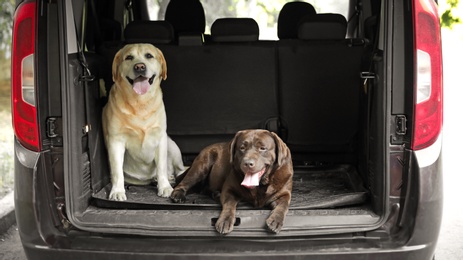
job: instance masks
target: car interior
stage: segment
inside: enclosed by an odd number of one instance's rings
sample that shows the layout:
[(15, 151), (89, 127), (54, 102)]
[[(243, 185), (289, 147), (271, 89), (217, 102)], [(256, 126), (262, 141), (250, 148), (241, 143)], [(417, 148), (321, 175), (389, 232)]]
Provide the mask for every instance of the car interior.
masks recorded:
[[(162, 50), (167, 62), (167, 79), (161, 83), (166, 110), (168, 135), (177, 143), (182, 153), (185, 165), (189, 166), (201, 149), (212, 143), (230, 141), (238, 130), (260, 128), (277, 133), (291, 150), (295, 174), (293, 180), (293, 195), (285, 228), (311, 228), (315, 220), (303, 216), (348, 216), (352, 218), (320, 220), (319, 225), (347, 227), (378, 224), (383, 214), (385, 197), (384, 150), (374, 141), (384, 135), (381, 116), (375, 117), (381, 107), (382, 95), (364, 89), (365, 72), (382, 75), (382, 62), (375, 45), (377, 39), (379, 7), (372, 3), (369, 13), (351, 12), (352, 16), (347, 18), (339, 13), (318, 13), (310, 3), (296, 1), (286, 3), (278, 14), (278, 40), (260, 40), (258, 23), (251, 17), (222, 17), (215, 20), (210, 28), (210, 33), (205, 32), (205, 13), (200, 1), (171, 0), (167, 7), (164, 20), (149, 20), (145, 1), (105, 1), (82, 1), (75, 4), (74, 13), (81, 43), (86, 64), (95, 80), (86, 82), (83, 89), (70, 89), (75, 113), (71, 115), (74, 128), (72, 139), (81, 150), (72, 155), (82, 163), (69, 178), (73, 184), (72, 211), (79, 223), (94, 225), (100, 224), (131, 227), (135, 215), (143, 210), (158, 210), (154, 214), (168, 211), (171, 217), (183, 211), (210, 210), (210, 216), (216, 216), (221, 205), (202, 193), (189, 194), (185, 204), (174, 204), (169, 199), (156, 196), (156, 186), (126, 186), (128, 201), (109, 201), (110, 181), (107, 154), (102, 134), (101, 112), (112, 85), (111, 66), (114, 54), (127, 43), (150, 43)], [(240, 204), (241, 218), (250, 214), (268, 214), (244, 204)], [(126, 25), (115, 19), (111, 10), (126, 8)], [(152, 219), (143, 219), (139, 220), (146, 226), (162, 225)], [(91, 125), (91, 131), (79, 131), (85, 125)], [(194, 218), (187, 223), (178, 225), (196, 225)]]

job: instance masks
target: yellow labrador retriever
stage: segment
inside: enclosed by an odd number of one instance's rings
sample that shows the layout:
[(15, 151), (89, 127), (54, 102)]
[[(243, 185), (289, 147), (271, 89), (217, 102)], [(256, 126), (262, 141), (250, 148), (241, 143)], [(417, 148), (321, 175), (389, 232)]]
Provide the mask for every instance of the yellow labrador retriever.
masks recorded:
[(112, 188), (109, 196), (110, 200), (122, 201), (126, 200), (124, 183), (139, 185), (147, 185), (157, 179), (158, 196), (169, 197), (173, 189), (169, 181), (174, 182), (175, 177), (184, 171), (181, 153), (177, 145), (167, 136), (166, 128), (166, 115), (160, 83), (167, 78), (167, 66), (162, 52), (151, 44), (130, 44), (122, 48), (115, 56), (112, 67), (112, 72), (114, 84), (109, 95), (108, 102), (103, 110), (103, 130), (110, 163)]

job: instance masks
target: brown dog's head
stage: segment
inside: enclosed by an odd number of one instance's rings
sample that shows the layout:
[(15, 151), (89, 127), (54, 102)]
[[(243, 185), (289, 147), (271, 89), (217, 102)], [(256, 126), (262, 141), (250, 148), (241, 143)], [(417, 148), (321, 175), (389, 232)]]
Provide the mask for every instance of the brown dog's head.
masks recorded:
[(130, 86), (136, 94), (142, 95), (149, 91), (150, 87), (156, 80), (159, 85), (159, 81), (167, 78), (167, 68), (165, 59), (161, 51), (152, 45), (150, 44), (130, 44), (125, 46), (117, 52), (113, 61), (112, 68), (113, 81), (118, 85), (126, 86)]
[(283, 141), (275, 134), (266, 130), (244, 130), (238, 132), (235, 136), (230, 145), (230, 157), (231, 163), (236, 171), (240, 171), (245, 175), (241, 185), (251, 188), (257, 186), (261, 183), (264, 185), (268, 184), (268, 179), (271, 172), (275, 169), (277, 169), (291, 160), (291, 157), (289, 149)]

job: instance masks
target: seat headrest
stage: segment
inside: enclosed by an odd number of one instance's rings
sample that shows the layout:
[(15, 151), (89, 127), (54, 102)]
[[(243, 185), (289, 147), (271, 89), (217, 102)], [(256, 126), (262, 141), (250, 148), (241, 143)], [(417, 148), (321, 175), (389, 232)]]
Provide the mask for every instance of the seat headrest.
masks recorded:
[(278, 25), (277, 30), (278, 30), (277, 34), (279, 39), (297, 39), (298, 33), (298, 26), (301, 19), (302, 18), (307, 15), (311, 15), (316, 14), (316, 9), (310, 4), (305, 2), (296, 1), (290, 2), (285, 4), (281, 10), (278, 17)]
[(211, 33), (212, 41), (217, 42), (244, 42), (257, 41), (259, 37), (259, 28), (257, 23), (254, 19), (250, 18), (220, 18), (213, 23), (211, 27)]
[(300, 22), (298, 32), (298, 38), (304, 40), (319, 40), (321, 39), (326, 40), (345, 39), (347, 30), (347, 21), (345, 17), (339, 14), (318, 14), (314, 15), (305, 16)]
[(177, 37), (179, 33), (204, 33), (206, 21), (205, 16), (204, 10), (199, 0), (170, 0), (165, 13), (165, 20), (171, 23), (174, 29), (175, 35)]
[(134, 21), (128, 24), (125, 29), (124, 32), (125, 41), (128, 43), (141, 43), (164, 44), (168, 44), (174, 41), (174, 33), (173, 28), (171, 24), (165, 21), (145, 21), (137, 20), (139, 21)]

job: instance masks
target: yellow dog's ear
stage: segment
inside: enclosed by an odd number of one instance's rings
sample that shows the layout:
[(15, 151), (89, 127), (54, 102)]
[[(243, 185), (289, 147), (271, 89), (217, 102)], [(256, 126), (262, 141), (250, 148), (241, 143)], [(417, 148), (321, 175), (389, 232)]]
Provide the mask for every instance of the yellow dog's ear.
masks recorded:
[(119, 65), (121, 64), (121, 60), (122, 52), (124, 48), (121, 48), (116, 54), (113, 60), (112, 67), (112, 76), (113, 82), (116, 82), (118, 80), (119, 74)]
[(276, 134), (272, 132), (269, 131), (269, 132), (273, 138), (275, 143), (277, 147), (276, 149), (277, 153), (277, 163), (279, 167), (285, 164), (292, 160), (290, 150), (280, 137)]
[(161, 75), (160, 75), (163, 80), (166, 80), (167, 78), (167, 66), (166, 61), (162, 52), (157, 48), (156, 48), (158, 53), (159, 61), (160, 62), (162, 71), (161, 70)]

